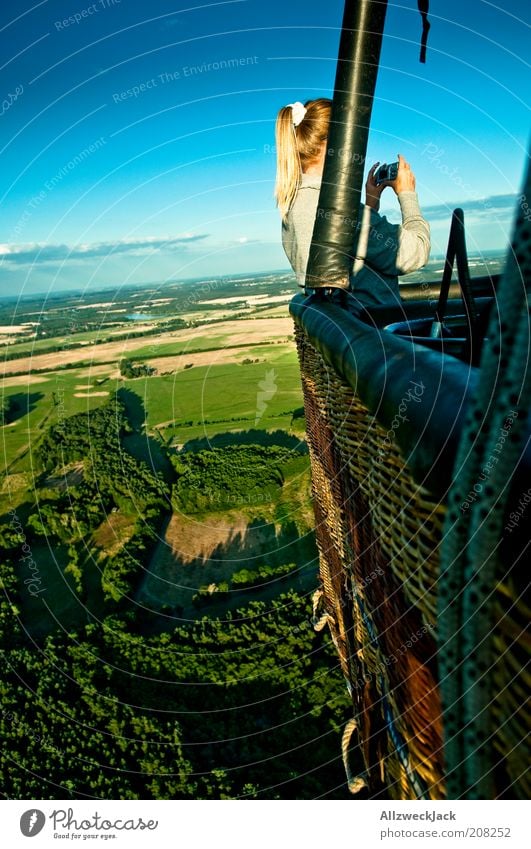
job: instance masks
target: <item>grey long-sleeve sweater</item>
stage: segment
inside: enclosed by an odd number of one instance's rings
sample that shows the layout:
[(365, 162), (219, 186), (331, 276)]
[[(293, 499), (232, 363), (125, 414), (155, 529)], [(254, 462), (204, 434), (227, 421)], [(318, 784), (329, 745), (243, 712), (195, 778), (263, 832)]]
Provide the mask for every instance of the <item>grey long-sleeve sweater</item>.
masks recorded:
[[(402, 225), (392, 224), (383, 216), (366, 206), (361, 205), (359, 226), (360, 234), (351, 276), (351, 289), (360, 303), (369, 306), (376, 304), (395, 304), (400, 301), (398, 282), (398, 276), (420, 269), (428, 261), (430, 249), (430, 228), (421, 213), (416, 192), (402, 192), (397, 194), (402, 216)], [(314, 175), (303, 174), (297, 195), (282, 225), (282, 244), (300, 285), (304, 287), (304, 282), (310, 247), (317, 210), (321, 178)]]

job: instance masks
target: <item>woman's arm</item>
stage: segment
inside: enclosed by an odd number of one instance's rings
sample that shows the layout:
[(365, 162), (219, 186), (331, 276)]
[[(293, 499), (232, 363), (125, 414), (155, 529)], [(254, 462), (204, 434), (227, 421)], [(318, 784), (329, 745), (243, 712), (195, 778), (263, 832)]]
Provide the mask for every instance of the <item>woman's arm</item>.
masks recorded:
[[(421, 213), (415, 188), (416, 183), (414, 175), (405, 159), (399, 154), (399, 167), (396, 179), (377, 186), (374, 179), (377, 163), (370, 169), (366, 185), (366, 204), (372, 211), (364, 226), (368, 228), (366, 239), (360, 238), (360, 244), (366, 244), (365, 261), (381, 273), (396, 275), (407, 274), (424, 266), (428, 260), (430, 251), (430, 228)], [(381, 194), (387, 186), (391, 186), (397, 195), (402, 215), (402, 225), (391, 224), (378, 214)]]

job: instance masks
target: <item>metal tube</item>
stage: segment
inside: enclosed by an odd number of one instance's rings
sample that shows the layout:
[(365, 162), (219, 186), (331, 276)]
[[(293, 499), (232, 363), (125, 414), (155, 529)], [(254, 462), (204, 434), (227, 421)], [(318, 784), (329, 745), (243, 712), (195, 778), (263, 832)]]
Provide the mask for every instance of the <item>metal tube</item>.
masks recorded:
[(357, 229), (368, 136), (387, 5), (387, 0), (346, 0), (340, 42), (326, 158), (306, 277), (306, 288), (334, 287), (348, 289), (358, 234)]

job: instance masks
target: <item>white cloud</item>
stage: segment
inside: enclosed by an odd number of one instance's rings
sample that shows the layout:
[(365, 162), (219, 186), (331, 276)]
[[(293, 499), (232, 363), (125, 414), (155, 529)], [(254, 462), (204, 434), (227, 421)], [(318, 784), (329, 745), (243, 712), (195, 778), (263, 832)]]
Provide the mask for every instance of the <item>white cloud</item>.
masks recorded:
[(39, 243), (19, 244), (0, 244), (0, 259), (3, 264), (30, 265), (60, 261), (83, 260), (98, 257), (110, 257), (119, 254), (127, 254), (133, 256), (142, 256), (159, 253), (163, 251), (177, 251), (185, 249), (188, 245), (208, 238), (208, 234), (195, 234), (188, 233), (182, 236), (170, 237), (149, 237), (98, 242), (76, 245)]

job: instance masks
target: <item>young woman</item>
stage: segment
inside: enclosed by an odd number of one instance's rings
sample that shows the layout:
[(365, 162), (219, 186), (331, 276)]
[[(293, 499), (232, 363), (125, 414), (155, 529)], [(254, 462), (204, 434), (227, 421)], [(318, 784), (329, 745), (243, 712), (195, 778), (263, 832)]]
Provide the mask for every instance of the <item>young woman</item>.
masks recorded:
[[(415, 177), (408, 164), (400, 154), (398, 174), (395, 180), (376, 185), (374, 177), (378, 162), (373, 165), (367, 176), (365, 205), (361, 206), (358, 226), (360, 233), (351, 276), (351, 290), (361, 305), (396, 304), (400, 302), (398, 276), (418, 270), (428, 262), (430, 247), (430, 228), (421, 213), (415, 188)], [(327, 147), (327, 140), (332, 102), (324, 97), (304, 103), (296, 102), (280, 109), (276, 123), (277, 172), (275, 195), (282, 218), (282, 242), (289, 261), (296, 274), (299, 285), (304, 286), (305, 277)], [(402, 216), (402, 225), (395, 225), (379, 214), (380, 196), (388, 185), (396, 192)]]

